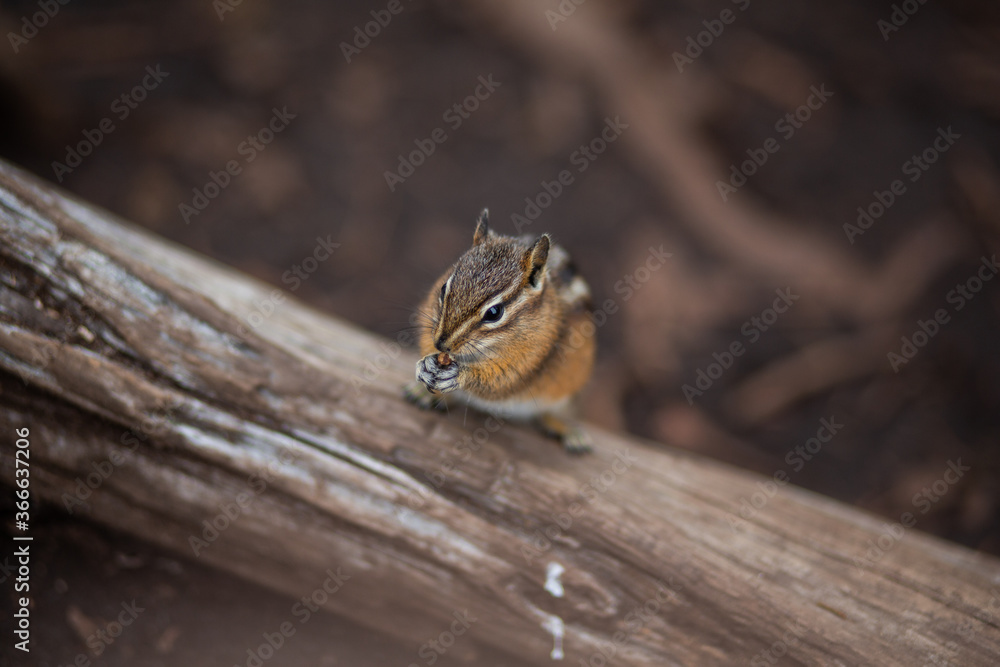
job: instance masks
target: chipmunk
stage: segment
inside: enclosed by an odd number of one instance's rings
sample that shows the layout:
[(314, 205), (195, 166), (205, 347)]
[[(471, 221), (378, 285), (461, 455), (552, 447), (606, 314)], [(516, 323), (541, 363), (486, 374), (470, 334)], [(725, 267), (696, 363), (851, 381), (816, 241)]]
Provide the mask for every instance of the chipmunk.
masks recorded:
[(577, 271), (565, 249), (552, 243), (549, 235), (516, 237), (497, 234), (489, 228), (487, 209), (478, 216), (471, 248), (436, 282), (422, 305), (419, 341), (422, 358), (416, 365), (416, 382), (406, 386), (407, 398), (423, 408), (441, 407), (446, 403), (442, 394), (452, 393), (472, 406), (499, 417), (532, 422), (545, 434), (560, 439), (568, 453), (581, 453), (591, 450), (588, 434), (568, 417), (571, 400), (587, 381), (592, 370), (596, 347), (589, 286)]

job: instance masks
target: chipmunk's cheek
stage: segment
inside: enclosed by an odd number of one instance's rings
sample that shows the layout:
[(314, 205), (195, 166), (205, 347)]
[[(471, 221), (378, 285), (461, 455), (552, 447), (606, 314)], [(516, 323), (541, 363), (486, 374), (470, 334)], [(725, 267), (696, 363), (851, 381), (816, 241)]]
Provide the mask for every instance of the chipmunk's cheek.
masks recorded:
[(498, 359), (499, 355), (497, 351), (500, 344), (500, 342), (491, 338), (487, 338), (477, 344), (475, 350), (471, 355), (473, 363), (493, 363)]

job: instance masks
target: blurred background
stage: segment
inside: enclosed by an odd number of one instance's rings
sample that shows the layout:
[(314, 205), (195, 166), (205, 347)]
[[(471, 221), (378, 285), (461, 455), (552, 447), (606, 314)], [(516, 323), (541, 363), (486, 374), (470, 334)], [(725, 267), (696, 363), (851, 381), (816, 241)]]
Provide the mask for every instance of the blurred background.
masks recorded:
[[(572, 253), (609, 316), (599, 332), (599, 364), (582, 402), (590, 420), (770, 476), (784, 470), (793, 483), (894, 520), (911, 511), (919, 529), (988, 553), (1000, 554), (1000, 344), (1000, 287), (992, 261), (1000, 237), (1000, 6), (985, 0), (815, 3), (566, 0), (269, 2), (262, 0), (4, 2), (0, 7), (0, 155), (156, 233), (285, 289), (317, 308), (389, 337), (399, 334), (433, 279), (470, 244), (475, 215), (487, 205), (496, 231), (549, 232)], [(69, 664), (80, 654), (106, 665), (247, 664), (246, 647), (288, 614), (288, 601), (50, 509), (39, 613), (49, 639), (32, 654), (33, 664)], [(331, 618), (316, 623), (282, 654), (284, 664), (422, 664), (413, 651)], [(98, 656), (86, 639), (138, 591), (158, 600), (154, 611)], [(342, 245), (314, 271), (295, 274), (320, 237)], [(950, 462), (970, 468), (956, 483), (944, 482)], [(660, 247), (672, 256), (658, 268), (647, 260)], [(458, 647), (438, 664), (467, 664)], [(829, 439), (823, 424), (841, 425)]]

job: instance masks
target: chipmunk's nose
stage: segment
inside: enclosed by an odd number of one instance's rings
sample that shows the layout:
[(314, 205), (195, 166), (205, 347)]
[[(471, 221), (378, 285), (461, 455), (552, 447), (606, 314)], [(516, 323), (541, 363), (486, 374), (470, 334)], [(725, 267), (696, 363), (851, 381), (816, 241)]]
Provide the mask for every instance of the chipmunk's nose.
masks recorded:
[(436, 339), (435, 343), (435, 347), (441, 352), (450, 352), (451, 348), (445, 344), (445, 337), (442, 335)]

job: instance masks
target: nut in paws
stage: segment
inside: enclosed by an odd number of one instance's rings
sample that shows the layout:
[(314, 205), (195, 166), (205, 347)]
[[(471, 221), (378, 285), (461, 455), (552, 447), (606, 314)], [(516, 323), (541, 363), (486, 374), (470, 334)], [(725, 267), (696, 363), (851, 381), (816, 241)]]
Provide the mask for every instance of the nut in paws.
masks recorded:
[(438, 393), (445, 393), (453, 391), (458, 388), (459, 367), (452, 359), (448, 365), (442, 365), (437, 355), (429, 355), (418, 361), (416, 369), (416, 378), (426, 386), (430, 391)]

